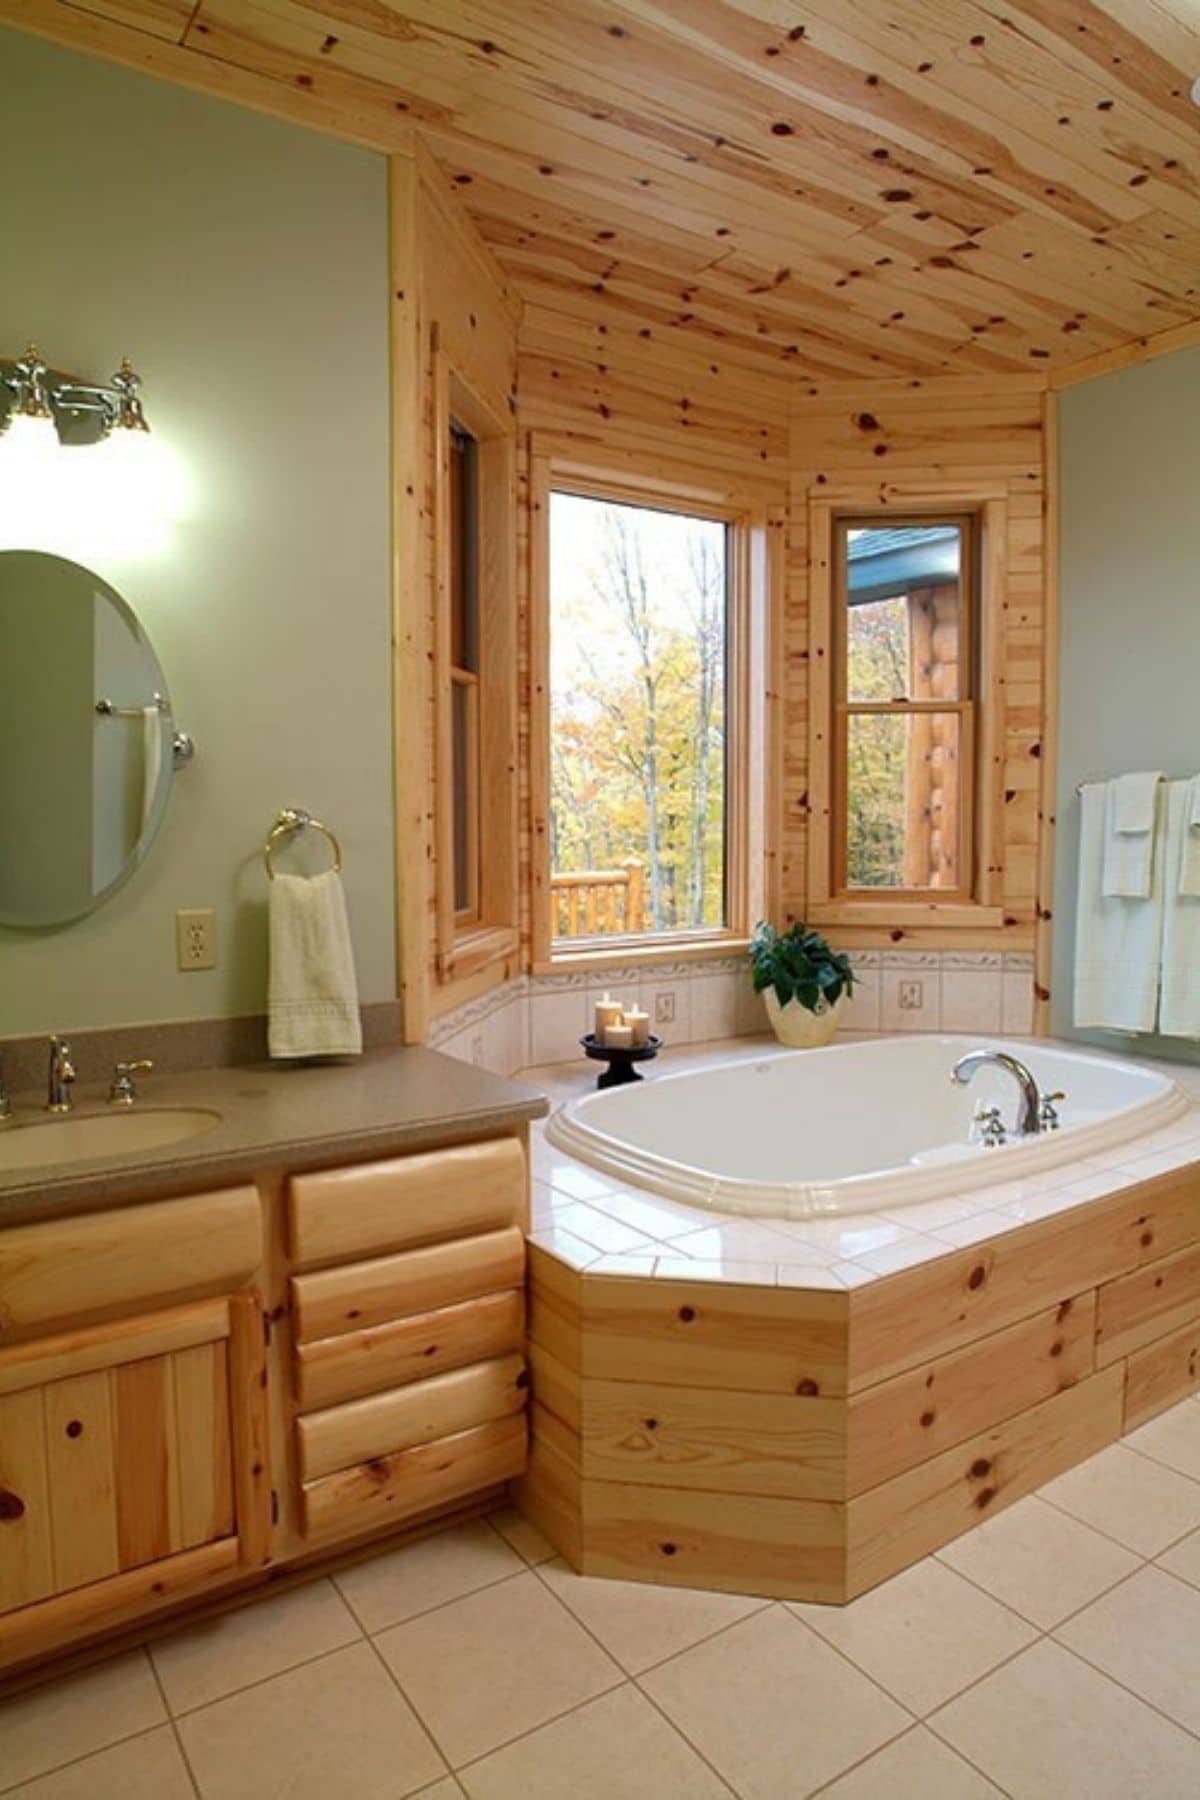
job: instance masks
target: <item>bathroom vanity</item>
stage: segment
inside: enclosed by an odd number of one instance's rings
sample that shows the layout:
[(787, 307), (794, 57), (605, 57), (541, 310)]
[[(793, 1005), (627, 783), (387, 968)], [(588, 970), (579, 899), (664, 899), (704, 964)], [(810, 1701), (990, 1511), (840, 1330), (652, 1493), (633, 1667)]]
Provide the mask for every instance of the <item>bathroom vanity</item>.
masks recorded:
[[(494, 1501), (526, 1466), (524, 1296), (528, 1121), (546, 1110), (538, 1094), (425, 1050), (372, 1052), (359, 1065), (289, 1070), (228, 1070), (156, 1080), (129, 1118), (208, 1115), (209, 1125), (179, 1142), (90, 1161), (14, 1167), (39, 1125), (28, 1098), (0, 1136), (0, 1672), (13, 1670), (194, 1603), (211, 1602), (382, 1535)], [(100, 1093), (82, 1097), (68, 1131), (92, 1117), (120, 1132)]]

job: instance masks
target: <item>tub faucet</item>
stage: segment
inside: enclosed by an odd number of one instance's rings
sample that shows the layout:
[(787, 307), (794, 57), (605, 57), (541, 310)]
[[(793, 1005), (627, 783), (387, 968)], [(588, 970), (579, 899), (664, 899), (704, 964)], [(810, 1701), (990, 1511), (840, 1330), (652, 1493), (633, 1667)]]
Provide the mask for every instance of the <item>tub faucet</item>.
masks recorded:
[(71, 1044), (57, 1036), (51, 1036), (50, 1043), (46, 1110), (53, 1113), (64, 1114), (70, 1112), (73, 1106), (71, 1087), (76, 1078), (75, 1068), (71, 1060)]
[(1021, 1095), (1016, 1127), (1018, 1136), (1037, 1135), (1042, 1128), (1040, 1092), (1035, 1078), (1026, 1066), (1009, 1053), (994, 1049), (980, 1049), (963, 1056), (955, 1065), (950, 1078), (957, 1084), (966, 1086), (980, 1067), (994, 1065), (1007, 1071), (1018, 1083)]

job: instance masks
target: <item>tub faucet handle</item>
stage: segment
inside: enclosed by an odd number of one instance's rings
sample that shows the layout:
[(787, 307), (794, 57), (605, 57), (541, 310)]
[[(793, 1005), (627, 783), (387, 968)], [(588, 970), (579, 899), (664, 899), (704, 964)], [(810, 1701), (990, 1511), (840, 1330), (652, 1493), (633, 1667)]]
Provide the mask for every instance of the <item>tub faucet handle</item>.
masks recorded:
[(1066, 1100), (1067, 1096), (1064, 1091), (1058, 1090), (1042, 1096), (1039, 1112), (1039, 1124), (1042, 1132), (1060, 1130), (1061, 1122), (1057, 1104)]
[(1002, 1117), (1000, 1107), (995, 1105), (989, 1106), (981, 1101), (975, 1109), (973, 1135), (984, 1148), (993, 1148), (1003, 1146), (1007, 1141), (1007, 1134)]

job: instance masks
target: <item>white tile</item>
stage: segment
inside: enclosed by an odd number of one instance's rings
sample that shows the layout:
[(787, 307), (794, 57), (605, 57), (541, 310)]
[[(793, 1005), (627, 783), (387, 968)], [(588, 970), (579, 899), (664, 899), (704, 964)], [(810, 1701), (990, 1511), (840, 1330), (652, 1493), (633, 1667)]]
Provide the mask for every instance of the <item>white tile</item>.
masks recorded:
[(605, 1253), (615, 1254), (642, 1251), (652, 1254), (658, 1249), (655, 1241), (609, 1214), (598, 1210), (583, 1202), (575, 1202), (555, 1215), (555, 1228), (567, 1231)]
[(332, 1795), (353, 1795), (356, 1800), (399, 1800), (445, 1775), (445, 1764), (369, 1644), (361, 1642), (188, 1714), (177, 1726), (204, 1800), (329, 1800)]
[(165, 1721), (167, 1716), (149, 1661), (143, 1651), (138, 1650), (35, 1688), (0, 1705), (0, 1790), (101, 1749)]
[(1200, 1588), (1200, 1529), (1190, 1534), (1166, 1551), (1157, 1559), (1160, 1566), (1195, 1586)]
[(844, 1607), (793, 1605), (792, 1610), (909, 1710), (923, 1716), (1033, 1640), (1036, 1634), (1026, 1621), (930, 1557)]
[(548, 1146), (539, 1163), (544, 1173), (538, 1174), (554, 1191), (572, 1200), (593, 1202), (612, 1195), (616, 1190), (616, 1184), (611, 1176), (577, 1161)]
[(356, 1640), (362, 1633), (336, 1588), (328, 1580), (319, 1580), (278, 1595), (262, 1597), (242, 1607), (189, 1625), (151, 1645), (150, 1653), (171, 1711), (178, 1715)]
[(886, 1032), (934, 1031), (940, 1029), (940, 971), (935, 967), (918, 965), (911, 968), (890, 966), (882, 969), (881, 1007), (880, 1018), (881, 1029)]
[(809, 1794), (904, 1730), (910, 1716), (784, 1608), (772, 1606), (663, 1664), (642, 1678), (642, 1687), (744, 1800), (779, 1800), (783, 1796)]
[(936, 1231), (944, 1224), (970, 1217), (979, 1209), (973, 1198), (951, 1196), (883, 1210), (878, 1217), (901, 1225), (908, 1229), (920, 1232)]
[(690, 1229), (670, 1240), (666, 1252), (674, 1257), (680, 1255), (712, 1261), (774, 1261), (795, 1250), (794, 1240), (762, 1223), (749, 1220), (712, 1222), (698, 1229)]
[(1056, 1635), (1060, 1641), (1187, 1729), (1200, 1733), (1200, 1591), (1158, 1568), (1147, 1566), (1060, 1627)]
[(654, 1239), (664, 1242), (710, 1223), (712, 1216), (706, 1209), (687, 1206), (644, 1190), (636, 1192), (612, 1192), (588, 1196), (591, 1205)]
[(638, 1675), (769, 1604), (757, 1597), (578, 1575), (561, 1558), (540, 1568), (541, 1579), (629, 1674)]
[(766, 1012), (763, 996), (755, 991), (749, 968), (738, 980), (737, 997), (737, 1032), (739, 1036), (761, 1036), (769, 1033), (772, 1046), (775, 1042)]
[(529, 1005), (530, 1059), (533, 1064), (562, 1061), (580, 1054), (578, 1039), (590, 1026), (586, 1018), (585, 991), (583, 986), (531, 995)]
[(514, 1506), (499, 1507), (488, 1515), (488, 1521), (527, 1564), (536, 1565), (552, 1559), (556, 1553), (553, 1547), (533, 1524)]
[(848, 1285), (836, 1271), (837, 1267), (845, 1267), (828, 1262), (801, 1264), (781, 1262), (776, 1267), (776, 1284), (781, 1287), (813, 1289), (833, 1291), (844, 1288)]
[(859, 971), (859, 959), (855, 956), (853, 963), (857, 974), (852, 993), (847, 1001), (841, 1026), (844, 1031), (874, 1033), (880, 1031), (882, 989), (881, 974), (877, 966)]
[(662, 1038), (666, 1045), (682, 1046), (691, 1042), (692, 1034), (691, 999), (691, 979), (685, 976), (643, 975), (639, 987), (640, 1005), (649, 1015), (649, 1031)]
[(637, 1689), (628, 1684), (585, 1705), (463, 1770), (461, 1779), (471, 1800), (577, 1800), (722, 1800), (729, 1791), (686, 1742)]
[(773, 1287), (776, 1283), (776, 1264), (772, 1262), (692, 1258), (671, 1255), (658, 1257), (655, 1269), (655, 1278), (676, 1281), (700, 1281)]
[(1005, 1800), (1001, 1792), (922, 1725), (889, 1744), (821, 1792), (821, 1800)]
[(1005, 1034), (1023, 1036), (1028, 1035), (1032, 1031), (1034, 1006), (1033, 973), (1006, 969), (1003, 975), (1002, 1000), (1002, 1029)]
[(111, 1800), (194, 1800), (193, 1786), (172, 1728), (162, 1726), (13, 1789), (5, 1790), (5, 1800)]
[(782, 1226), (793, 1239), (818, 1250), (836, 1259), (857, 1259), (866, 1253), (911, 1240), (916, 1235), (907, 1227), (875, 1213), (840, 1217), (800, 1218), (788, 1221)]
[(983, 1211), (975, 1214), (971, 1218), (949, 1223), (939, 1228), (935, 1235), (946, 1243), (960, 1248), (984, 1241), (990, 1238), (1002, 1236), (1015, 1229), (1015, 1221), (1003, 1213)]
[(1200, 1481), (1200, 1401), (1189, 1398), (1130, 1433), (1123, 1440), (1126, 1446), (1195, 1480)]
[(989, 1034), (1001, 1031), (1003, 976), (999, 968), (983, 970), (943, 967), (941, 978), (941, 1029), (945, 1031)]
[(553, 1226), (539, 1227), (530, 1232), (528, 1241), (573, 1268), (588, 1268), (602, 1253), (594, 1246), (586, 1243), (572, 1234)]
[(1035, 1495), (1023, 1499), (938, 1551), (939, 1559), (1046, 1631), (1133, 1572), (1139, 1565), (1137, 1556), (1092, 1528), (1049, 1505)]
[(381, 1554), (342, 1571), (336, 1578), (340, 1589), (366, 1631), (373, 1633), (521, 1572), (525, 1562), (485, 1521), (474, 1520), (455, 1528)]
[(1200, 1792), (1200, 1743), (1060, 1646), (1045, 1638), (946, 1706), (930, 1721), (934, 1730), (1012, 1796), (1028, 1800), (1181, 1800)]
[(740, 980), (732, 973), (712, 974), (700, 973), (691, 978), (691, 1028), (693, 1042), (701, 1043), (735, 1036), (738, 1028)]
[(453, 1766), (460, 1766), (620, 1683), (621, 1671), (531, 1572), (390, 1629), (377, 1639), (380, 1650)]
[(898, 1272), (947, 1254), (947, 1246), (936, 1238), (923, 1234), (916, 1234), (897, 1243), (860, 1253), (855, 1259), (874, 1273), (885, 1275)]
[(603, 1254), (589, 1266), (589, 1275), (604, 1275), (653, 1278), (658, 1252), (662, 1246), (655, 1246), (652, 1254), (629, 1253)]
[(1146, 1557), (1154, 1557), (1180, 1537), (1200, 1525), (1200, 1485), (1120, 1444), (1116, 1443), (1040, 1489), (1042, 1498)]

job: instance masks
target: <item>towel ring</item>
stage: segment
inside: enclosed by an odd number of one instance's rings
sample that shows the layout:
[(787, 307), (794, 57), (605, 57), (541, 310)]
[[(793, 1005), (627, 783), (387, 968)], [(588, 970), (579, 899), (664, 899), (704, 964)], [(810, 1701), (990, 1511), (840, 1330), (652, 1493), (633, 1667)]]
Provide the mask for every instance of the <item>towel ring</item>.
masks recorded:
[(275, 874), (271, 858), (277, 839), (288, 836), (305, 829), (313, 829), (324, 835), (331, 846), (333, 853), (333, 872), (341, 872), (342, 860), (340, 844), (334, 832), (322, 821), (300, 808), (286, 808), (281, 810), (267, 835), (263, 848), (263, 857), (268, 877), (274, 880)]

